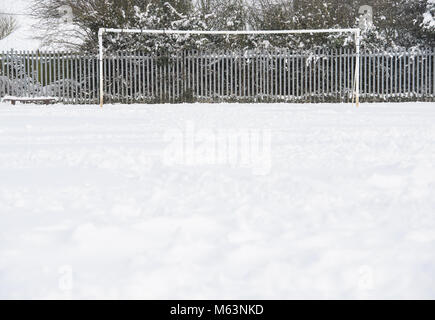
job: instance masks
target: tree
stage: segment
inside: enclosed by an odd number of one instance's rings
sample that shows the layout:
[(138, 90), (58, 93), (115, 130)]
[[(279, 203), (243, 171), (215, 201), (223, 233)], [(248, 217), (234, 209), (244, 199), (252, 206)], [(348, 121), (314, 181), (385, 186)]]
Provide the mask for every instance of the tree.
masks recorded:
[[(353, 27), (356, 24), (355, 13), (358, 9), (358, 5), (355, 5), (356, 0), (353, 0), (345, 2), (337, 0), (255, 0), (251, 9), (251, 18), (256, 29), (273, 30), (298, 29), (323, 29)], [(353, 45), (351, 36), (339, 34), (329, 34), (297, 35), (293, 34), (288, 36), (279, 35), (281, 36), (255, 37), (256, 41), (259, 46), (264, 45), (271, 47), (277, 47), (295, 49), (312, 49), (318, 47), (341, 47), (346, 44)]]
[[(249, 12), (244, 0), (200, 0), (198, 3), (198, 10), (203, 18), (206, 19), (208, 30), (219, 30), (242, 31), (249, 28)], [(209, 47), (212, 47), (222, 49), (241, 49), (250, 46), (247, 36), (233, 35), (228, 35), (224, 36), (220, 35), (218, 36), (208, 36), (209, 42)]]
[[(256, 30), (355, 28), (359, 26), (360, 13), (359, 9), (363, 4), (373, 7), (373, 25), (363, 30), (362, 46), (366, 48), (412, 47), (435, 46), (435, 5), (434, 0), (242, 0), (195, 0), (195, 8), (190, 0), (35, 0), (35, 15), (40, 18), (44, 43), (59, 48), (63, 46), (88, 51), (96, 51), (98, 41), (97, 34), (100, 27), (154, 29), (211, 30), (245, 30), (250, 28)], [(235, 49), (260, 48), (274, 48), (311, 49), (317, 47), (354, 47), (354, 38), (351, 34), (314, 34), (301, 36), (232, 36), (128, 35), (106, 36), (105, 47), (112, 50), (121, 49), (153, 51), (158, 50), (173, 50), (203, 48)], [(64, 5), (72, 9), (73, 18), (69, 24), (60, 23), (62, 14), (60, 10)]]
[(0, 16), (0, 40), (5, 38), (11, 34), (18, 28), (18, 23), (17, 25), (16, 19), (11, 16)]
[(373, 16), (374, 24), (373, 28), (364, 35), (365, 39), (365, 45), (369, 47), (386, 48), (402, 47), (404, 48), (430, 46), (435, 46), (435, 29), (425, 26), (425, 16), (429, 10), (433, 9), (433, 0), (368, 0), (367, 3), (373, 7)]
[[(255, 28), (260, 29), (319, 29), (342, 28), (355, 28), (359, 26), (360, 13), (359, 8), (363, 5), (370, 5), (373, 9), (373, 25), (362, 32), (362, 46), (366, 48), (378, 48), (382, 49), (400, 47), (404, 48), (430, 46), (435, 46), (435, 0), (350, 0), (346, 1), (338, 0), (287, 0), (257, 0), (254, 7), (255, 17)], [(294, 48), (333, 47), (354, 46), (354, 40), (352, 36), (345, 36), (338, 34), (280, 37), (271, 37), (271, 46), (277, 46)]]
[(288, 29), (293, 28), (294, 24), (293, 25), (294, 5), (294, 0), (253, 0), (252, 4), (250, 7), (250, 21), (256, 29), (269, 30), (277, 30)]
[[(41, 38), (43, 45), (90, 51), (96, 51), (98, 40), (98, 29), (102, 27), (113, 28), (170, 28), (172, 23), (181, 20), (192, 11), (193, 7), (190, 0), (171, 0), (167, 1), (149, 0), (34, 0), (34, 14), (39, 20), (37, 27), (43, 31)], [(60, 17), (64, 14), (61, 9), (66, 7), (71, 8), (72, 18), (66, 25)], [(124, 47), (121, 42), (120, 48)], [(117, 46), (112, 43), (113, 48)], [(146, 24), (153, 23), (153, 25)]]
[(423, 21), (422, 26), (424, 31), (426, 32), (426, 31), (430, 33), (435, 33), (435, 0), (430, 0), (429, 2), (428, 0), (426, 11), (423, 15)]

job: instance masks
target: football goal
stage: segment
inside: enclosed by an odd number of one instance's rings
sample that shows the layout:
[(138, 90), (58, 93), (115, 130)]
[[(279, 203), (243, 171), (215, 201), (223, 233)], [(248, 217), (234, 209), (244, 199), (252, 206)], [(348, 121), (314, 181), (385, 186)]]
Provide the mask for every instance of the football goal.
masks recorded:
[(103, 107), (104, 101), (104, 62), (104, 55), (103, 38), (105, 34), (112, 33), (130, 34), (130, 33), (153, 34), (164, 34), (171, 35), (175, 34), (184, 35), (280, 35), (303, 34), (310, 34), (308, 35), (319, 34), (337, 33), (346, 34), (353, 34), (355, 38), (355, 48), (356, 58), (355, 63), (354, 78), (352, 81), (352, 101), (358, 108), (360, 101), (360, 29), (356, 28), (338, 29), (288, 30), (247, 31), (211, 31), (179, 30), (153, 30), (131, 29), (100, 28), (98, 33), (99, 41), (99, 79), (100, 77), (99, 90), (100, 106)]

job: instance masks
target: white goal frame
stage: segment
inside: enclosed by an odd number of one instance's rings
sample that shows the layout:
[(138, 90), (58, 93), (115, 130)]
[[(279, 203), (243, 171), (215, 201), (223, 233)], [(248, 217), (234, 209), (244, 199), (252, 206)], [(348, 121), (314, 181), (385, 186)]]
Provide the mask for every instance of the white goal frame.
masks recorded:
[(316, 29), (308, 30), (310, 29), (298, 30), (278, 30), (256, 31), (211, 31), (179, 30), (153, 30), (131, 29), (100, 28), (98, 33), (99, 43), (99, 57), (100, 79), (100, 107), (103, 107), (104, 101), (104, 81), (103, 62), (104, 56), (103, 39), (104, 33), (131, 33), (154, 34), (167, 34), (200, 35), (277, 35), (300, 34), (339, 33), (351, 33), (355, 35), (356, 59), (354, 86), (352, 101), (355, 99), (356, 106), (359, 107), (360, 89), (360, 46), (361, 30), (358, 28), (336, 29)]

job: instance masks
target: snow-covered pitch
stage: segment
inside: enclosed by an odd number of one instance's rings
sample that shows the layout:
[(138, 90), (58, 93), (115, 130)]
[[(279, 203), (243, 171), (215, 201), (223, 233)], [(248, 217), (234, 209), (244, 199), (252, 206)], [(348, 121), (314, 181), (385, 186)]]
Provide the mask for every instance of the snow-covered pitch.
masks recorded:
[(199, 299), (340, 298), (435, 298), (435, 103), (411, 103), (407, 104), (364, 104), (358, 109), (348, 105), (237, 104), (207, 105), (146, 105), (124, 106), (44, 106), (0, 104), (0, 298), (168, 298)]

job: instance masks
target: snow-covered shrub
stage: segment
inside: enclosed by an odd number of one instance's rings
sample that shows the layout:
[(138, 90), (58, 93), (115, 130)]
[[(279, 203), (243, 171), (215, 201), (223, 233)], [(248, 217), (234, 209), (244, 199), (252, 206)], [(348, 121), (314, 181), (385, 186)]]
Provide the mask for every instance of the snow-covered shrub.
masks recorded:
[[(354, 28), (359, 26), (360, 15), (359, 10), (362, 5), (367, 5), (373, 8), (373, 25), (363, 31), (362, 48), (377, 49), (435, 46), (435, 5), (434, 0), (351, 0), (347, 1), (337, 0), (197, 0), (198, 6), (194, 7), (191, 0), (60, 0), (32, 0), (36, 3), (35, 14), (40, 17), (42, 24), (51, 28), (56, 36), (48, 39), (57, 43), (66, 43), (81, 51), (98, 52), (98, 31), (99, 27), (118, 28), (205, 30), (244, 30), (248, 29), (261, 30), (304, 29)], [(108, 51), (125, 50), (159, 53), (177, 52), (184, 49), (261, 49), (281, 48), (311, 50), (315, 48), (327, 48), (354, 47), (354, 39), (352, 35), (326, 34), (280, 36), (210, 36), (121, 34), (105, 37), (104, 44)], [(60, 18), (54, 13), (61, 4), (71, 6), (73, 15), (73, 28), (67, 30), (51, 27)], [(81, 41), (73, 41), (74, 36)]]

